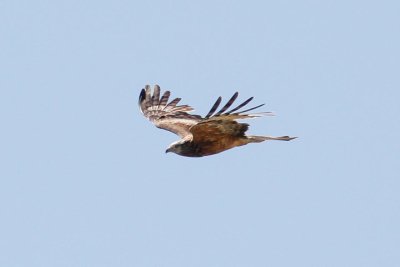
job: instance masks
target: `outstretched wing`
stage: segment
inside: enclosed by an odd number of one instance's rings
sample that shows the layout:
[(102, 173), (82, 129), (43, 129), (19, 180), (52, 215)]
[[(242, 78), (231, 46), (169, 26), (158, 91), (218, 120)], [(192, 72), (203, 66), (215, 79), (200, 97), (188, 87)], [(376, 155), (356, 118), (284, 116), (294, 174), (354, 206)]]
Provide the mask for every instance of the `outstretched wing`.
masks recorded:
[(235, 93), (225, 105), (216, 113), (215, 112), (218, 108), (221, 102), (222, 98), (220, 96), (216, 101), (209, 112), (204, 118), (210, 121), (211, 120), (231, 120), (251, 118), (257, 117), (265, 115), (273, 115), (273, 112), (264, 112), (249, 114), (245, 114), (243, 113), (248, 112), (263, 106), (266, 104), (262, 104), (242, 111), (239, 110), (252, 101), (253, 97), (248, 98), (248, 99), (236, 107), (226, 112), (225, 111), (230, 108), (239, 95), (237, 91)]
[(170, 91), (165, 91), (160, 99), (160, 87), (157, 85), (154, 86), (153, 95), (151, 93), (151, 89), (149, 85), (146, 85), (142, 90), (139, 97), (139, 106), (144, 116), (150, 120), (157, 127), (174, 133), (183, 138), (191, 134), (189, 129), (200, 121), (201, 121), (201, 116), (187, 113), (193, 110), (193, 108), (187, 105), (177, 105), (181, 98), (176, 98), (168, 103), (170, 95)]
[(265, 115), (274, 115), (270, 112), (264, 112), (248, 114), (244, 113), (258, 108), (266, 104), (259, 105), (242, 111), (239, 111), (254, 99), (251, 97), (236, 107), (228, 111), (227, 111), (238, 97), (238, 92), (236, 92), (224, 106), (216, 113), (215, 112), (218, 108), (223, 98), (219, 97), (203, 120), (197, 124), (190, 128), (190, 130), (193, 135), (193, 140), (196, 142), (214, 142), (219, 139), (221, 143), (226, 141), (231, 142), (236, 138), (244, 137), (249, 125), (245, 123), (240, 123), (235, 120), (240, 119), (244, 119), (257, 117)]

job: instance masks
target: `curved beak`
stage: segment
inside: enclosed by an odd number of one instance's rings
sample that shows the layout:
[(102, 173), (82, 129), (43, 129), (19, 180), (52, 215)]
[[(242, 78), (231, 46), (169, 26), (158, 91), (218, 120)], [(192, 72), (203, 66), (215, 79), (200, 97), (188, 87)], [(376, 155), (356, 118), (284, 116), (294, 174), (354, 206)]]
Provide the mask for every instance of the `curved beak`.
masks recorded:
[(168, 149), (165, 150), (165, 153), (169, 153), (170, 151), (169, 147)]

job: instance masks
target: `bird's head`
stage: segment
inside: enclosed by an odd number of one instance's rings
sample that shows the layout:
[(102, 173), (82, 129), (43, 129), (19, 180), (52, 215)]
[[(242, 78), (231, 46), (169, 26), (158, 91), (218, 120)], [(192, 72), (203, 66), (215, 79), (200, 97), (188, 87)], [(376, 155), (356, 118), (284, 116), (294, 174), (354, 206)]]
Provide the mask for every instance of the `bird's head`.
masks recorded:
[(179, 154), (177, 155), (187, 156), (192, 153), (187, 141), (185, 140), (180, 140), (173, 143), (166, 149), (165, 153), (173, 152), (174, 153)]

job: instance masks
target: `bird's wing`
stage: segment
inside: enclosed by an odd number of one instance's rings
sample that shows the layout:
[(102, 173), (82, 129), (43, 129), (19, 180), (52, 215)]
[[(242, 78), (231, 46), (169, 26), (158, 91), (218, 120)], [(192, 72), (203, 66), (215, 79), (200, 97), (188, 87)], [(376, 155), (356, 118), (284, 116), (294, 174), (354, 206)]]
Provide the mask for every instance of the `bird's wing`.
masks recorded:
[(174, 133), (183, 138), (191, 134), (189, 129), (200, 121), (201, 121), (201, 116), (187, 113), (193, 110), (193, 108), (187, 105), (177, 105), (181, 98), (176, 98), (168, 103), (170, 92), (166, 90), (160, 99), (160, 87), (157, 85), (154, 86), (153, 95), (151, 93), (151, 89), (149, 85), (146, 85), (142, 90), (139, 97), (139, 106), (144, 116), (150, 120), (157, 127)]
[(263, 104), (241, 111), (239, 111), (251, 101), (253, 100), (253, 96), (231, 110), (227, 111), (238, 97), (238, 92), (236, 92), (224, 106), (216, 113), (215, 112), (218, 108), (223, 98), (219, 97), (203, 120), (190, 128), (190, 131), (193, 135), (193, 140), (199, 142), (216, 141), (217, 139), (224, 138), (239, 137), (243, 136), (247, 130), (249, 125), (245, 123), (240, 123), (235, 120), (259, 117), (265, 115), (273, 115), (273, 112), (265, 112), (246, 114), (244, 113), (256, 109), (264, 105)]
[(230, 108), (238, 96), (238, 92), (236, 92), (224, 106), (216, 114), (215, 112), (218, 108), (223, 98), (219, 97), (212, 107), (209, 112), (205, 117), (205, 119), (210, 120), (231, 120), (251, 118), (258, 117), (266, 115), (273, 115), (273, 112), (262, 112), (258, 113), (246, 114), (244, 113), (251, 111), (260, 107), (264, 106), (266, 104), (262, 104), (245, 110), (240, 111), (240, 109), (247, 105), (247, 104), (253, 100), (253, 97), (248, 98), (248, 99), (236, 107), (228, 111), (225, 111)]

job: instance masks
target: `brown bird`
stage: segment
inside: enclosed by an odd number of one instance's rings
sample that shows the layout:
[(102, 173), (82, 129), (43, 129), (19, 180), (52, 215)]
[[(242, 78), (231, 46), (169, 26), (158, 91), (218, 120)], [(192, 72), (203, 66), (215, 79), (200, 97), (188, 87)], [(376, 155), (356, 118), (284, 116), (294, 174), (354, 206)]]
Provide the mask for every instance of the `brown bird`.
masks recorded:
[(181, 98), (176, 98), (168, 103), (170, 95), (170, 91), (166, 91), (160, 98), (160, 87), (155, 84), (152, 96), (150, 86), (146, 85), (142, 90), (139, 97), (139, 106), (144, 116), (150, 120), (157, 127), (172, 132), (180, 136), (181, 139), (173, 143), (167, 148), (166, 153), (173, 152), (181, 156), (194, 157), (199, 157), (213, 155), (232, 148), (245, 145), (251, 143), (257, 143), (269, 140), (279, 140), (288, 141), (297, 137), (282, 136), (278, 137), (264, 136), (248, 136), (244, 134), (248, 130), (249, 124), (243, 123), (239, 123), (235, 120), (258, 117), (264, 115), (272, 115), (271, 112), (267, 112), (248, 114), (244, 113), (263, 106), (264, 104), (242, 111), (238, 111), (249, 103), (254, 97), (251, 97), (233, 109), (225, 111), (231, 106), (238, 96), (237, 91), (226, 104), (215, 114), (222, 100), (220, 96), (205, 117), (187, 113), (194, 109), (187, 105), (177, 105)]

